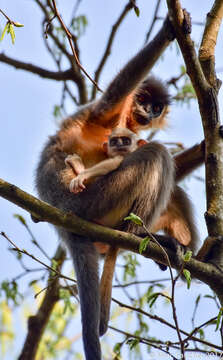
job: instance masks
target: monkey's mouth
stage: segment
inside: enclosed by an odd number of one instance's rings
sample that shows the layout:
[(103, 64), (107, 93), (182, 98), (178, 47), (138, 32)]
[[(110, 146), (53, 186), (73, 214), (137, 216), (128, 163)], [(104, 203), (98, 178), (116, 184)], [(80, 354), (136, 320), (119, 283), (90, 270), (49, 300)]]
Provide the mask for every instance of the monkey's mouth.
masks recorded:
[(129, 153), (129, 149), (127, 148), (123, 148), (125, 147), (121, 148), (118, 148), (116, 151), (117, 154), (125, 154)]
[(151, 120), (151, 117), (148, 115), (150, 114), (144, 115), (138, 113), (134, 113), (134, 116), (137, 123), (144, 126), (149, 124)]
[(124, 153), (128, 152), (128, 149), (124, 148), (120, 148), (116, 151), (120, 153)]

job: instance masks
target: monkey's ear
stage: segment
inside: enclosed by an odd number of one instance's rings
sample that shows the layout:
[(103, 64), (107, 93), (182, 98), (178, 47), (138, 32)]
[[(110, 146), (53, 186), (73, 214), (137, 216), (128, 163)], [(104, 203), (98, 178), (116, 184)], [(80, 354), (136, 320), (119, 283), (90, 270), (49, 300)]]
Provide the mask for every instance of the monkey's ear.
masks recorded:
[(147, 141), (143, 139), (139, 139), (137, 142), (138, 147), (140, 147), (148, 143)]
[(108, 148), (108, 144), (109, 143), (105, 142), (103, 144), (103, 150), (107, 155)]

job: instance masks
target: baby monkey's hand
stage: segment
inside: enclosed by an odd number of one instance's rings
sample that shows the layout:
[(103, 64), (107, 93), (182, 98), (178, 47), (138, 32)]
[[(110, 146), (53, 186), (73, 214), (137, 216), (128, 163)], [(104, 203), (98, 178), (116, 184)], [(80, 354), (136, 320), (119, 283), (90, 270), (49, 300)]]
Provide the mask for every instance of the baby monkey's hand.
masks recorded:
[(77, 154), (72, 154), (74, 155), (68, 155), (65, 159), (65, 164), (73, 169), (73, 170), (77, 175), (84, 171), (85, 169), (84, 165), (81, 159)]
[(79, 175), (71, 180), (69, 188), (71, 193), (72, 191), (75, 195), (76, 194), (83, 191), (86, 187), (84, 184), (84, 183), (87, 179), (87, 177), (84, 173), (80, 173)]

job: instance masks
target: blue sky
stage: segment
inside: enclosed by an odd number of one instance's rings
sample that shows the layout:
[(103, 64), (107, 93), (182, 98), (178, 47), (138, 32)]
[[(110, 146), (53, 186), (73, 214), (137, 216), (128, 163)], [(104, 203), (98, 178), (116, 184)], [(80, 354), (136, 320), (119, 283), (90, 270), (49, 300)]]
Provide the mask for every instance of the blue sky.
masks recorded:
[[(35, 75), (29, 74), (0, 63), (0, 79), (1, 83), (0, 112), (1, 129), (0, 134), (0, 177), (20, 187), (27, 192), (36, 195), (34, 187), (34, 173), (41, 149), (48, 136), (54, 133), (58, 127), (52, 114), (54, 105), (59, 105), (62, 85), (55, 81), (44, 80)], [(41, 14), (36, 4), (31, 0), (2, 0), (0, 6), (12, 19), (24, 24), (24, 28), (16, 29), (16, 42), (13, 46), (8, 35), (0, 44), (0, 52), (19, 60), (32, 63), (47, 69), (56, 70), (54, 65), (43, 44), (41, 33)], [(125, 2), (118, 0), (108, 1), (92, 0), (86, 0), (81, 3), (78, 14), (86, 14), (89, 22), (85, 35), (80, 40), (81, 54), (81, 62), (89, 74), (93, 74), (104, 48), (111, 26), (115, 21)], [(138, 4), (141, 14), (138, 19), (132, 11), (122, 25), (112, 50), (112, 54), (102, 75), (100, 86), (105, 88), (118, 71), (126, 62), (143, 45), (145, 33), (148, 28), (156, 1), (149, 1), (145, 2), (141, 0)], [(28, 214), (0, 197), (0, 231), (4, 231), (14, 241), (23, 248), (28, 248), (32, 252), (36, 250), (30, 245), (29, 237), (27, 233), (13, 216), (14, 213), (20, 213), (26, 218), (34, 233), (46, 251), (52, 255), (57, 244), (57, 236), (50, 226), (46, 224), (33, 225)], [(169, 126), (167, 130), (159, 134), (158, 139), (165, 141), (180, 141), (189, 146), (203, 139), (203, 132), (196, 102), (192, 101), (190, 106), (183, 106), (173, 104), (173, 108), (169, 116)], [(176, 45), (173, 44), (154, 68), (153, 73), (164, 80), (168, 79), (179, 74), (182, 63), (181, 56), (176, 55)], [(203, 184), (190, 178), (185, 184), (195, 206), (198, 225), (202, 240), (206, 235), (206, 231), (203, 216), (205, 209), (205, 196)], [(9, 244), (1, 237), (1, 253), (0, 258), (2, 270), (0, 280), (14, 277), (21, 269), (13, 256), (8, 250)], [(182, 3), (192, 15), (194, 21), (203, 21), (206, 13), (210, 10), (212, 0), (194, 1), (182, 1)], [(58, 5), (65, 20), (69, 19), (71, 0), (58, 1)], [(216, 68), (223, 67), (222, 44), (222, 31), (221, 30), (217, 47)], [(197, 44), (201, 39), (201, 27), (194, 25), (192, 35)], [(74, 112), (76, 107), (68, 100), (67, 105), (68, 114)], [(150, 264), (152, 277), (156, 276), (157, 268)], [(164, 16), (167, 8), (163, 4), (159, 15)], [(0, 28), (4, 27), (5, 19), (0, 16)], [(160, 25), (159, 21), (154, 30), (154, 34)], [(203, 176), (203, 170), (199, 170), (198, 174)], [(33, 265), (33, 261), (27, 261), (28, 265)], [(218, 77), (223, 77), (221, 72)], [(182, 294), (181, 302), (184, 302)], [(195, 288), (194, 294), (198, 293)]]

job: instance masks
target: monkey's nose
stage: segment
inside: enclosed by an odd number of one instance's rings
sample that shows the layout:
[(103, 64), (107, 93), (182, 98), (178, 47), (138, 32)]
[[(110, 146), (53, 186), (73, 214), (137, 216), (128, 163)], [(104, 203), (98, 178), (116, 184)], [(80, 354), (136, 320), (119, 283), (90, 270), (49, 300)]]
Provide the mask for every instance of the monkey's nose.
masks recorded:
[(123, 146), (123, 143), (121, 139), (117, 139), (117, 146), (119, 147)]
[(143, 108), (147, 114), (148, 113), (150, 112), (151, 105), (150, 104), (145, 104), (143, 107)]

